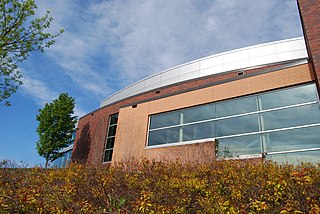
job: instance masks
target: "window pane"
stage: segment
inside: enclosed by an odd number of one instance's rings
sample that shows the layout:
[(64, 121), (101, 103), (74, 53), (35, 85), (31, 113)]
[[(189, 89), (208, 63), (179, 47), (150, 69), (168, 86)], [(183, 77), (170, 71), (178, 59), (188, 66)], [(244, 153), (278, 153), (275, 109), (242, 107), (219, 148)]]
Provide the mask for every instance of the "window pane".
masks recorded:
[(217, 121), (217, 132), (218, 130), (217, 136), (222, 137), (220, 136), (225, 136), (239, 134), (246, 133), (255, 132), (259, 131), (258, 114), (252, 114), (254, 115), (250, 115), (244, 116), (231, 118), (220, 120)]
[(257, 111), (257, 107), (256, 96), (252, 96), (252, 97), (243, 98), (219, 103), (216, 104), (217, 117), (223, 117), (227, 116), (240, 114)]
[(309, 124), (320, 123), (320, 116), (319, 105), (317, 104), (311, 104), (313, 105), (302, 106), (298, 107), (279, 110), (264, 113), (260, 114), (262, 115), (263, 126), (264, 130), (270, 130), (279, 128), (283, 128)]
[(62, 156), (61, 158), (62, 158), (61, 162), (62, 160), (61, 164), (61, 167), (65, 167), (66, 165), (66, 156)]
[(72, 150), (68, 152), (67, 153), (67, 160), (66, 164), (69, 165), (71, 161)]
[(178, 125), (180, 122), (180, 112), (178, 111), (173, 111), (175, 112), (171, 112), (157, 115), (151, 116), (150, 121), (150, 129), (152, 129), (164, 127), (175, 125)]
[(316, 164), (320, 162), (320, 150), (316, 150), (314, 151), (296, 152), (292, 153), (278, 154), (270, 155), (266, 155), (266, 160), (269, 160), (274, 161), (280, 164), (286, 164), (284, 163), (294, 164), (298, 164), (303, 162), (306, 163), (312, 163)]
[(115, 137), (111, 137), (107, 139), (107, 142), (106, 149), (113, 148), (114, 146)]
[(110, 126), (109, 129), (108, 133), (108, 137), (113, 136), (115, 136), (116, 132), (116, 130), (117, 126), (115, 124), (114, 126)]
[(281, 91), (272, 92), (260, 95), (259, 96), (261, 104), (261, 109), (268, 109), (286, 106), (291, 105), (308, 102), (317, 100), (317, 93), (316, 88), (314, 84), (310, 85), (307, 85), (294, 88), (290, 89), (280, 90)]
[(150, 131), (149, 134), (149, 142), (148, 144), (149, 146), (158, 145), (170, 143), (179, 142), (179, 134), (180, 128), (178, 127), (179, 128), (174, 127), (176, 128), (162, 129), (163, 130)]
[(59, 167), (60, 169), (61, 165), (62, 158), (60, 157), (58, 158), (53, 162), (53, 166), (55, 167)]
[(301, 149), (315, 148), (319, 148), (320, 146), (320, 126), (317, 126), (313, 127), (309, 127), (297, 129), (281, 131), (273, 132), (264, 134), (264, 139), (266, 142), (266, 151), (268, 152), (287, 151)]
[(188, 141), (202, 139), (211, 138), (215, 137), (215, 129), (216, 131), (215, 121), (210, 121), (212, 122), (206, 122), (192, 125), (188, 125), (183, 127), (183, 141)]
[(76, 132), (73, 132), (72, 135), (71, 140), (74, 141), (76, 136)]
[(183, 113), (183, 124), (188, 123), (205, 120), (211, 119), (215, 118), (215, 105), (211, 104), (209, 105), (207, 105), (191, 108), (180, 111)]
[(118, 114), (114, 114), (110, 116), (110, 125), (117, 124), (118, 118)]
[(109, 150), (105, 150), (104, 161), (104, 162), (108, 162), (112, 160), (112, 156), (113, 150), (111, 149)]
[(235, 157), (241, 155), (255, 154), (259, 154), (262, 153), (261, 146), (260, 135), (248, 135), (250, 136), (245, 136), (229, 138), (219, 139), (216, 140), (217, 146), (217, 154), (215, 154), (219, 157)]

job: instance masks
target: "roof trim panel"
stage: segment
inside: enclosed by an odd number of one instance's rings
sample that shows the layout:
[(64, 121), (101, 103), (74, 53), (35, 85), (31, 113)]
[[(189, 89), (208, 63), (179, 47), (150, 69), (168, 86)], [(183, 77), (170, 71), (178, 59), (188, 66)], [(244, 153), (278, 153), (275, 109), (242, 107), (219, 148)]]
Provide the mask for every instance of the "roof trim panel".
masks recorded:
[(207, 57), (188, 62), (158, 73), (150, 76), (132, 84), (115, 93), (101, 102), (100, 107), (108, 105), (131, 96), (162, 87), (167, 86), (188, 80), (197, 79), (197, 78), (236, 70), (244, 70), (256, 67), (265, 66), (269, 64), (279, 63), (284, 61), (308, 58), (304, 37), (297, 37), (299, 38), (294, 38), (256, 45), (212, 55)]

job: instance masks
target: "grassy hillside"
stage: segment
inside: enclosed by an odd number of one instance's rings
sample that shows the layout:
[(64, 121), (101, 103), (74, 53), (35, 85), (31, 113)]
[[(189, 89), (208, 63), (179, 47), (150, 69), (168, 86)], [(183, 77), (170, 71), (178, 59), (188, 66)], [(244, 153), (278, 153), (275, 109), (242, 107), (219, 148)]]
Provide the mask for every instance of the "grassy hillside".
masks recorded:
[(191, 163), (184, 165), (178, 162), (150, 162), (146, 160), (136, 162), (121, 163), (113, 167), (85, 167), (81, 165), (74, 164), (64, 169), (52, 169), (46, 170), (41, 168), (23, 169), (16, 169), (4, 168), (0, 169), (0, 213), (320, 213), (320, 165), (303, 164), (296, 166), (289, 165), (281, 166), (272, 163), (262, 164), (256, 164), (245, 162), (227, 161), (208, 164)]

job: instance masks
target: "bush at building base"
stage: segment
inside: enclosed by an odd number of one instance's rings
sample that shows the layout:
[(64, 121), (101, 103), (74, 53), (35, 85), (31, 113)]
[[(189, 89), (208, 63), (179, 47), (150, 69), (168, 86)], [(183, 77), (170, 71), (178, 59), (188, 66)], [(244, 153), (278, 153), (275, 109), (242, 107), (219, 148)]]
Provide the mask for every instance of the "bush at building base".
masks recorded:
[(288, 165), (277, 165), (273, 163), (259, 164), (255, 163), (231, 161), (218, 162), (207, 164), (196, 163), (182, 164), (178, 162), (155, 162), (143, 160), (117, 164), (112, 167), (86, 167), (82, 165), (72, 164), (68, 167), (63, 169), (50, 169), (46, 170), (41, 168), (23, 169), (16, 169), (4, 168), (0, 169), (0, 213), (320, 213), (320, 165), (302, 164), (298, 166)]

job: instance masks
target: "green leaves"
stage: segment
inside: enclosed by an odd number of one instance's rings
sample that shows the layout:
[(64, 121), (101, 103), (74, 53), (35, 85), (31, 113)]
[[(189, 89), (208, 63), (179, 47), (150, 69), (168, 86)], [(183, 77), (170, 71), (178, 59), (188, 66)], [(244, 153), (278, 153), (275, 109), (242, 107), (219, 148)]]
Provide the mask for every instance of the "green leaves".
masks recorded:
[(69, 145), (71, 142), (72, 135), (75, 130), (75, 126), (77, 119), (74, 115), (73, 117), (75, 103), (73, 97), (69, 97), (67, 93), (61, 93), (58, 98), (51, 103), (46, 103), (43, 109), (39, 109), (39, 113), (36, 117), (37, 121), (39, 121), (39, 124), (37, 128), (37, 132), (39, 136), (39, 140), (36, 145), (37, 150), (39, 155), (46, 159), (46, 165), (47, 167), (48, 161), (52, 161), (59, 157), (59, 150)]
[(54, 39), (63, 33), (63, 29), (58, 32), (59, 33), (53, 34), (46, 32), (50, 27), (53, 18), (49, 16), (50, 12), (48, 10), (43, 17), (38, 18), (34, 17), (35, 13), (36, 5), (34, 0), (1, 0), (0, 5), (0, 104), (4, 102), (4, 106), (9, 104), (8, 99), (12, 93), (16, 92), (17, 88), (22, 84), (20, 72), (17, 65), (28, 58), (31, 51), (39, 51), (43, 52), (45, 48), (49, 48), (55, 41)]

